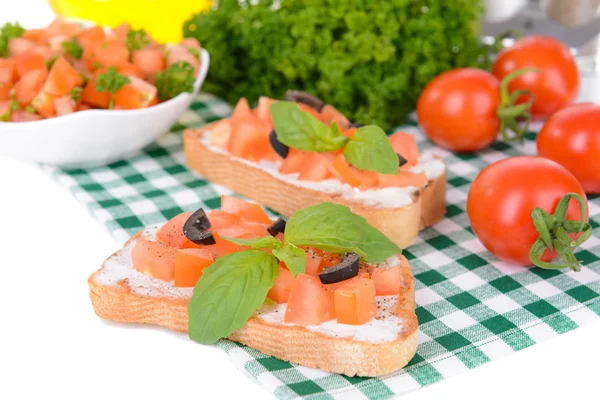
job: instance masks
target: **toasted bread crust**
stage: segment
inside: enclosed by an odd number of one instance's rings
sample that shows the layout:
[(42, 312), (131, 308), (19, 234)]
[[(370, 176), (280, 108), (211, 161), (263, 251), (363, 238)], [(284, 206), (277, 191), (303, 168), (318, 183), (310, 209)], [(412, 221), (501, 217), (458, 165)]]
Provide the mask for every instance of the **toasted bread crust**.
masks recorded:
[[(401, 288), (396, 315), (403, 319), (403, 329), (396, 340), (378, 343), (371, 343), (336, 337), (312, 331), (300, 326), (290, 326), (268, 322), (258, 317), (252, 317), (245, 326), (235, 331), (229, 338), (280, 359), (305, 366), (319, 368), (326, 371), (345, 374), (351, 376), (378, 376), (393, 372), (405, 366), (416, 353), (418, 325), (415, 311), (414, 288), (414, 280), (408, 263), (404, 261), (401, 265), (403, 287)], [(92, 305), (97, 315), (104, 319), (121, 322), (155, 324), (175, 331), (188, 332), (188, 319), (187, 308), (190, 298), (155, 297), (138, 295), (132, 292), (127, 281), (121, 281), (114, 285), (109, 286), (98, 283), (96, 279), (97, 271), (88, 280)]]
[(202, 141), (203, 134), (215, 124), (211, 124), (199, 129), (189, 129), (184, 132), (184, 148), (188, 166), (212, 182), (223, 185), (268, 207), (286, 216), (290, 216), (295, 212), (305, 207), (325, 202), (332, 202), (346, 205), (354, 212), (366, 218), (368, 222), (383, 233), (403, 249), (414, 242), (420, 229), (434, 224), (443, 218), (446, 210), (446, 172), (431, 182), (422, 190), (416, 193), (411, 204), (402, 207), (386, 208), (367, 206), (362, 203), (349, 201), (336, 194), (327, 193), (298, 186), (276, 178), (262, 169), (252, 166), (237, 159), (226, 153), (211, 151)]

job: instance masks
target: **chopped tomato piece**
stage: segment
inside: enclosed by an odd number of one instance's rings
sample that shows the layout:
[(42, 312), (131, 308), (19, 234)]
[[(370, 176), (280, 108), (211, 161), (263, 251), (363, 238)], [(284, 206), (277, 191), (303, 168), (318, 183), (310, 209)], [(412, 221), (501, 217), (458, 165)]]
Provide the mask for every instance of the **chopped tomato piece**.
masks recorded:
[(341, 259), (339, 254), (331, 253), (323, 253), (321, 264), (320, 269), (321, 267), (321, 269), (333, 266), (339, 264)]
[(22, 53), (14, 58), (16, 71), (19, 78), (21, 78), (28, 72), (34, 70), (42, 70), (47, 71), (46, 63), (43, 56), (34, 52), (33, 50), (29, 50)]
[(240, 216), (236, 215), (220, 210), (212, 210), (209, 215), (209, 220), (213, 229), (225, 228), (234, 225), (238, 225), (240, 221)]
[(129, 76), (130, 82), (117, 91), (114, 96), (114, 100), (115, 108), (120, 109), (134, 109), (145, 108), (151, 105), (157, 96), (157, 90), (155, 86), (141, 79), (134, 76)]
[(89, 105), (81, 103), (82, 104), (77, 104), (75, 111), (82, 111), (89, 110), (92, 108)]
[(311, 249), (306, 252), (306, 267), (305, 274), (316, 277), (323, 269), (322, 260), (322, 256), (316, 252)]
[(397, 175), (378, 174), (378, 185), (384, 187), (406, 187), (410, 186), (421, 187), (425, 186), (428, 182), (427, 176), (424, 172), (416, 173), (405, 171), (399, 171)]
[[(212, 232), (216, 243), (205, 247), (213, 254), (215, 258), (223, 256), (239, 250), (243, 248), (234, 243), (221, 238), (221, 234), (213, 230)], [(222, 236), (229, 237), (236, 237), (225, 231)]]
[(43, 57), (45, 63), (48, 63), (57, 57), (61, 55), (62, 51), (62, 50), (58, 49), (54, 49), (47, 46), (37, 46), (30, 50), (30, 51)]
[(326, 290), (332, 297), (333, 298), (336, 290), (348, 283), (354, 283), (360, 278), (370, 279), (370, 275), (367, 271), (361, 270), (360, 269), (358, 275), (352, 278), (342, 281), (330, 284), (327, 284), (323, 285)]
[(4, 101), (0, 101), (0, 122), (5, 122), (4, 120), (11, 115), (11, 102), (8, 100), (2, 100)]
[(77, 35), (77, 37), (82, 46), (86, 49), (92, 45), (92, 44), (101, 42), (106, 39), (106, 34), (103, 28), (99, 26), (95, 26), (84, 30)]
[(174, 287), (195, 287), (203, 272), (203, 270), (214, 262), (214, 258), (212, 253), (207, 249), (194, 248), (190, 249), (181, 249), (177, 251), (175, 255), (174, 274)]
[(180, 44), (179, 45), (175, 45), (168, 48), (167, 53), (166, 61), (167, 67), (178, 62), (187, 62), (194, 67), (195, 74), (199, 72), (200, 63), (199, 59), (189, 51), (189, 49), (184, 46)]
[(233, 155), (252, 160), (257, 160), (262, 159), (269, 155), (276, 154), (269, 143), (269, 135), (272, 129), (253, 116), (251, 117), (231, 119), (231, 134), (227, 144), (227, 150)]
[(294, 278), (291, 272), (280, 264), (279, 267), (279, 273), (275, 281), (273, 287), (268, 291), (267, 298), (271, 299), (279, 304), (288, 302), (288, 300), (292, 286), (294, 282)]
[(249, 105), (247, 99), (242, 97), (238, 101), (232, 113), (231, 119), (246, 118), (252, 118), (252, 113)]
[(138, 67), (131, 63), (127, 62), (121, 64), (117, 67), (117, 71), (122, 74), (125, 75), (130, 76), (134, 76), (143, 79), (145, 76), (144, 72), (139, 69)]
[(185, 237), (183, 230), (183, 226), (192, 214), (190, 211), (185, 213), (182, 213), (174, 217), (161, 227), (157, 234), (157, 240), (166, 245), (177, 249), (192, 248), (196, 248), (200, 247)]
[(306, 161), (303, 165), (300, 171), (299, 180), (316, 181), (321, 181), (329, 177), (330, 173), (329, 168), (332, 163), (330, 158), (320, 153), (310, 153), (310, 155)]
[(337, 178), (353, 187), (357, 187), (361, 186), (361, 181), (355, 175), (350, 165), (342, 154), (338, 155), (330, 166), (331, 171)]
[(354, 127), (342, 131), (341, 133), (345, 136), (349, 137), (351, 139), (353, 138), (357, 130), (358, 129)]
[(75, 87), (83, 85), (83, 79), (79, 73), (62, 57), (58, 57), (49, 72), (46, 82), (43, 87), (42, 90), (47, 93), (54, 96), (63, 96), (68, 94)]
[(306, 162), (310, 156), (311, 153), (290, 148), (288, 155), (284, 160), (282, 164), (279, 169), (279, 172), (283, 174), (288, 174), (300, 172), (301, 168)]
[(40, 90), (48, 73), (45, 69), (36, 69), (28, 72), (24, 75), (21, 78), (15, 85), (15, 95), (20, 104), (24, 106), (29, 105), (33, 99)]
[(302, 112), (306, 112), (310, 114), (316, 118), (320, 120), (322, 119), (322, 116), (317, 110), (310, 106), (306, 104), (302, 103), (297, 103)]
[(284, 318), (284, 322), (293, 323), (300, 325), (317, 325), (335, 318), (335, 311), (332, 299), (328, 294), (320, 282), (319, 278), (310, 276), (306, 274), (299, 274), (294, 281), (291, 288)]
[(239, 216), (245, 220), (259, 222), (270, 225), (272, 222), (268, 215), (260, 205), (243, 200), (232, 196), (222, 195), (221, 200), (221, 209), (226, 212)]
[(77, 102), (72, 99), (70, 95), (59, 97), (54, 99), (54, 108), (57, 116), (66, 115), (75, 112), (77, 106)]
[(109, 38), (115, 40), (125, 43), (127, 39), (127, 35), (131, 28), (129, 24), (127, 23), (121, 23), (121, 24), (114, 28), (112, 30), (109, 35)]
[(260, 96), (258, 101), (258, 105), (255, 111), (257, 117), (260, 121), (264, 123), (268, 123), (269, 131), (272, 129), (273, 123), (269, 107), (274, 103), (278, 101), (264, 96)]
[(0, 57), (0, 101), (5, 100), (9, 100), (10, 96), (10, 92), (14, 85), (16, 78), (16, 73), (15, 64), (14, 60), (2, 59)]
[(99, 68), (112, 66), (116, 67), (129, 61), (129, 52), (123, 43), (115, 41), (107, 40), (100, 42), (91, 44), (84, 52), (83, 56), (88, 68), (91, 70), (95, 70)]
[(22, 38), (13, 38), (9, 39), (8, 46), (8, 54), (10, 58), (18, 56), (23, 53), (36, 47), (36, 43), (30, 40), (20, 37)]
[(404, 158), (412, 165), (415, 165), (419, 163), (419, 153), (418, 148), (416, 142), (414, 138), (411, 134), (404, 132), (399, 131), (392, 134), (389, 138), (390, 142), (395, 152), (400, 154)]
[(184, 38), (181, 42), (180, 44), (188, 49), (193, 48), (200, 50), (201, 48), (201, 46), (197, 39), (193, 38)]
[(357, 278), (356, 280), (347, 283), (335, 291), (335, 310), (337, 322), (342, 324), (361, 325), (369, 321), (375, 317), (375, 285), (372, 280), (364, 278)]
[(145, 78), (148, 78), (153, 80), (157, 72), (162, 71), (165, 67), (165, 63), (162, 51), (160, 48), (143, 48), (145, 49), (137, 50), (132, 52), (132, 62), (137, 68), (143, 72)]
[(38, 113), (47, 118), (55, 116), (55, 110), (54, 101), (55, 97), (50, 94), (43, 91), (40, 91), (34, 98), (31, 102), (31, 104)]
[(269, 234), (267, 228), (270, 224), (266, 224), (262, 222), (247, 221), (243, 219), (239, 223), (241, 228), (245, 229), (247, 231), (243, 235), (243, 237), (248, 238), (260, 237), (265, 236)]
[(340, 129), (342, 131), (346, 130), (350, 124), (350, 121), (341, 113), (334, 107), (328, 104), (327, 104), (322, 107), (321, 113), (323, 122), (329, 125), (335, 121)]
[[(21, 110), (16, 110), (18, 111), (13, 111), (11, 114), (11, 121), (14, 122), (24, 122), (35, 121), (43, 119), (43, 117), (35, 113), (31, 113), (27, 111)], [(0, 115), (2, 115), (1, 111)]]
[(34, 42), (38, 44), (45, 44), (48, 40), (49, 35), (48, 35), (46, 30), (44, 29), (32, 29), (25, 31), (21, 37), (22, 38)]
[(78, 23), (72, 22), (68, 22), (60, 18), (56, 18), (45, 30), (49, 36), (63, 35), (68, 37), (72, 37), (78, 34), (83, 30), (82, 26)]
[(158, 242), (149, 241), (142, 237), (139, 237), (132, 250), (132, 259), (133, 267), (140, 272), (145, 273), (163, 281), (172, 281), (174, 278), (175, 258), (176, 250)]
[(93, 107), (102, 108), (108, 108), (110, 101), (110, 92), (97, 92), (95, 82), (99, 74), (105, 71), (99, 69), (90, 80), (89, 80), (82, 93), (82, 101), (86, 104)]
[(399, 294), (400, 290), (401, 280), (401, 273), (400, 266), (397, 266), (389, 268), (374, 268), (371, 274), (371, 279), (373, 280), (375, 285), (376, 295), (394, 295)]

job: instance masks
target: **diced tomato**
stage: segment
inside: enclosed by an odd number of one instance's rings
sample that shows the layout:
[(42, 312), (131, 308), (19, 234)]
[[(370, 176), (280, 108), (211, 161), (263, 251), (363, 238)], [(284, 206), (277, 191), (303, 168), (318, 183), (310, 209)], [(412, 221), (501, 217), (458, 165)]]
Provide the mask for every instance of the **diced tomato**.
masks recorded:
[(53, 117), (56, 113), (54, 103), (55, 97), (48, 93), (43, 91), (41, 91), (32, 99), (31, 104), (38, 113), (47, 118)]
[(323, 154), (319, 153), (310, 153), (310, 155), (306, 161), (302, 166), (298, 178), (299, 180), (314, 181), (321, 181), (327, 178), (330, 175), (329, 168), (332, 163), (331, 159)]
[(321, 120), (322, 116), (321, 115), (317, 110), (310, 106), (306, 104), (302, 103), (297, 103), (302, 112), (306, 112), (310, 114), (316, 118), (320, 120)]
[(351, 139), (353, 138), (357, 130), (358, 129), (354, 127), (352, 128), (351, 128), (341, 131), (342, 135), (349, 137)]
[(16, 79), (16, 73), (15, 64), (14, 60), (4, 59), (0, 59), (0, 101), (4, 100), (8, 100), (10, 97), (10, 92), (13, 87), (14, 83)]
[(13, 83), (9, 81), (1, 81), (0, 79), (0, 101), (9, 100), (11, 91), (13, 88)]
[(272, 222), (268, 215), (260, 205), (243, 200), (232, 196), (222, 195), (221, 200), (221, 209), (226, 212), (239, 216), (245, 220), (259, 222), (270, 225)]
[(404, 158), (412, 165), (415, 165), (419, 163), (419, 153), (418, 148), (416, 142), (414, 138), (411, 134), (404, 132), (399, 131), (389, 136), (390, 142), (395, 152), (400, 154)]
[(227, 150), (233, 155), (252, 160), (264, 159), (266, 154), (275, 154), (269, 142), (269, 135), (272, 129), (253, 116), (251, 117), (231, 119), (231, 134), (227, 144)]
[(54, 59), (62, 54), (62, 50), (60, 49), (53, 49), (47, 46), (37, 46), (30, 50), (30, 51), (43, 57), (45, 63), (48, 63)]
[(58, 57), (54, 63), (48, 75), (46, 82), (43, 86), (42, 90), (47, 93), (58, 97), (67, 95), (74, 88), (78, 86), (82, 86), (84, 81), (80, 74), (62, 57)]
[(92, 108), (89, 105), (81, 103), (76, 105), (75, 111), (82, 111), (89, 110)]
[(185, 212), (174, 217), (161, 227), (157, 234), (157, 240), (166, 245), (177, 249), (192, 248), (198, 248), (200, 247), (185, 237), (183, 230), (183, 226), (192, 214), (191, 212)]
[(46, 30), (44, 29), (32, 29), (25, 31), (21, 37), (21, 38), (26, 39), (37, 44), (46, 44), (46, 41), (47, 43), (49, 37)]
[(23, 38), (10, 38), (8, 44), (8, 54), (10, 58), (15, 57), (23, 53), (36, 47), (36, 43), (30, 40)]
[(15, 85), (15, 96), (19, 103), (24, 106), (29, 105), (33, 99), (40, 90), (48, 73), (45, 69), (37, 69), (26, 72)]
[(273, 123), (269, 107), (272, 104), (277, 102), (277, 100), (273, 99), (264, 96), (260, 96), (258, 101), (258, 105), (255, 111), (258, 119), (264, 123), (267, 123), (270, 129), (272, 129)]
[(346, 130), (350, 124), (350, 121), (341, 113), (334, 107), (328, 104), (323, 106), (321, 111), (322, 121), (328, 125), (335, 121), (340, 129), (342, 131)]
[(47, 71), (46, 63), (43, 56), (34, 52), (33, 50), (29, 50), (22, 53), (14, 58), (16, 71), (19, 78), (21, 78), (30, 71), (35, 70), (42, 70)]
[(175, 255), (174, 276), (174, 287), (194, 287), (200, 278), (203, 272), (203, 270), (214, 262), (214, 256), (208, 249), (193, 248), (191, 249), (181, 249), (177, 251)]
[(120, 109), (134, 109), (145, 108), (151, 105), (157, 96), (157, 90), (155, 86), (135, 76), (128, 76), (130, 82), (117, 91), (114, 96), (114, 100), (115, 108)]
[(88, 69), (93, 70), (104, 67), (109, 67), (113, 66), (116, 67), (129, 61), (129, 52), (123, 43), (112, 40), (105, 40), (103, 41), (91, 44), (84, 52), (83, 58), (86, 61)]
[(320, 266), (321, 270), (338, 264), (340, 263), (340, 256), (339, 254), (331, 253), (326, 253), (324, 252), (322, 256), (321, 264)]
[(283, 174), (299, 173), (302, 167), (307, 161), (311, 154), (310, 152), (302, 151), (290, 148), (288, 155), (283, 161), (278, 171)]
[(180, 62), (187, 62), (194, 67), (195, 74), (199, 72), (200, 63), (199, 59), (189, 51), (189, 49), (180, 44), (174, 45), (168, 48), (167, 53), (166, 62), (167, 66)]
[(188, 49), (193, 48), (200, 50), (201, 48), (201, 46), (197, 39), (193, 38), (184, 38), (181, 42), (180, 44)]
[(138, 67), (131, 63), (127, 62), (122, 64), (121, 64), (117, 67), (117, 71), (122, 74), (124, 75), (137, 77), (141, 79), (144, 79), (145, 75), (143, 71), (141, 71)]
[(77, 102), (72, 99), (70, 95), (64, 95), (66, 96), (59, 97), (54, 99), (54, 108), (57, 116), (66, 115), (75, 112), (77, 106)]
[(306, 267), (305, 274), (316, 277), (322, 270), (323, 268), (321, 255), (311, 249), (311, 250), (306, 251)]
[(220, 210), (212, 210), (209, 215), (209, 220), (213, 229), (217, 229), (229, 227), (233, 225), (238, 225), (241, 220), (239, 216)]
[(335, 313), (338, 323), (354, 325), (361, 325), (369, 321), (375, 317), (375, 285), (372, 279), (358, 278), (357, 279), (344, 285), (335, 291)]
[(135, 244), (131, 254), (133, 266), (136, 270), (164, 281), (172, 281), (174, 278), (175, 260), (176, 250), (158, 242), (149, 241), (140, 236)]
[(88, 82), (84, 89), (82, 93), (82, 100), (84, 103), (93, 107), (102, 108), (108, 108), (110, 101), (110, 92), (97, 92), (95, 82), (99, 74), (103, 73), (103, 70), (98, 70), (94, 75)]
[(267, 224), (260, 222), (249, 221), (242, 219), (240, 222), (240, 227), (246, 230), (246, 233), (242, 237), (248, 238), (252, 238), (266, 236), (269, 234), (267, 228), (271, 223)]
[(143, 77), (153, 80), (157, 72), (162, 71), (165, 67), (165, 63), (162, 51), (160, 48), (148, 48), (137, 50), (132, 52), (132, 62), (139, 70), (143, 72)]
[(238, 101), (232, 113), (231, 119), (248, 118), (252, 118), (253, 115), (247, 100), (246, 99), (246, 98), (241, 97)]
[(21, 110), (16, 110), (18, 111), (13, 111), (11, 114), (11, 121), (14, 122), (26, 122), (35, 121), (43, 119), (43, 117), (35, 113), (31, 113), (27, 111)]
[(106, 34), (103, 28), (99, 26), (95, 26), (84, 30), (77, 35), (78, 40), (85, 49), (91, 46), (92, 44), (101, 42), (106, 39)]
[(299, 274), (294, 281), (291, 288), (284, 318), (284, 322), (302, 325), (317, 325), (335, 318), (335, 311), (333, 301), (321, 284), (319, 278), (313, 277), (306, 274)]
[(361, 185), (361, 181), (355, 176), (349, 163), (348, 163), (343, 155), (338, 155), (330, 166), (331, 171), (337, 178), (353, 187), (358, 187)]
[(129, 24), (127, 23), (121, 23), (121, 24), (114, 28), (113, 28), (109, 34), (109, 38), (113, 40), (119, 41), (125, 43), (127, 39), (127, 35), (131, 28)]
[(287, 303), (294, 280), (293, 274), (286, 268), (280, 265), (279, 268), (279, 273), (275, 281), (273, 287), (269, 291), (266, 297), (280, 304), (283, 303)]
[(11, 102), (8, 100), (3, 100), (5, 101), (0, 101), (0, 118), (1, 116), (0, 122), (5, 122), (4, 120), (11, 115)]
[(399, 294), (400, 290), (401, 280), (401, 273), (400, 266), (397, 266), (389, 268), (374, 268), (371, 274), (371, 279), (373, 280), (375, 285), (376, 295), (394, 295)]
[(378, 185), (382, 187), (406, 187), (410, 186), (421, 187), (425, 186), (428, 182), (427, 176), (424, 172), (416, 173), (405, 171), (400, 170), (397, 175), (378, 174)]
[(45, 30), (49, 36), (55, 36), (62, 35), (66, 36), (70, 38), (82, 32), (83, 28), (79, 23), (69, 22), (57, 17)]
[(361, 278), (368, 279), (370, 279), (370, 275), (367, 271), (361, 270), (360, 269), (358, 275), (352, 278), (342, 281), (330, 284), (327, 284), (323, 285), (326, 290), (331, 297), (332, 295), (332, 299), (334, 298), (335, 292), (335, 291), (343, 286), (348, 283), (356, 283), (357, 280)]
[[(213, 254), (215, 258), (223, 256), (240, 250), (242, 247), (232, 242), (222, 239), (219, 233), (214, 230), (212, 232), (216, 243), (205, 247)], [(224, 232), (223, 236), (228, 237), (236, 237), (230, 235), (232, 233)]]

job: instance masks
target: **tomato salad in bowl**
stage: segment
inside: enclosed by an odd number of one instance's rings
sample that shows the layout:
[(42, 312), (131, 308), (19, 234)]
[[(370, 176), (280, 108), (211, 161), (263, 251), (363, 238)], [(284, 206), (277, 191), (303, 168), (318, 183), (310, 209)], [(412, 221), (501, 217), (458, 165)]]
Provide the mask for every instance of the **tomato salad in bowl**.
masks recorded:
[(188, 107), (204, 81), (209, 65), (209, 55), (195, 39), (184, 39), (181, 43), (161, 45), (157, 43), (143, 30), (135, 30), (125, 23), (111, 30), (96, 26), (87, 26), (58, 19), (45, 28), (26, 30), (17, 24), (5, 24), (0, 31), (0, 153), (14, 158), (57, 165), (63, 167), (76, 167), (106, 164), (134, 154), (166, 131)]

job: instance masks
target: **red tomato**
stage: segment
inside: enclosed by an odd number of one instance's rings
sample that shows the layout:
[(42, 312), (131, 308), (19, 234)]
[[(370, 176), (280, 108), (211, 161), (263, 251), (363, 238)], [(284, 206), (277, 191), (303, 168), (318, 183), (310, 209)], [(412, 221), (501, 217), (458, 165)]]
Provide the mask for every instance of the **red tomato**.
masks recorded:
[(567, 107), (553, 114), (547, 121), (537, 137), (537, 147), (539, 155), (555, 161), (567, 168), (580, 182), (586, 193), (600, 193), (600, 106), (592, 103), (585, 103)]
[[(585, 199), (585, 194), (581, 185), (574, 176), (562, 166), (550, 160), (541, 157), (523, 156), (502, 160), (492, 164), (483, 169), (473, 182), (468, 195), (467, 204), (467, 213), (474, 233), (488, 250), (502, 260), (523, 265), (532, 265), (529, 256), (530, 249), (539, 236), (533, 224), (531, 214), (534, 208), (538, 207), (549, 213), (553, 214), (558, 203), (563, 196), (569, 193), (576, 193)], [(579, 205), (575, 200), (571, 200), (567, 214), (568, 220), (581, 220)], [(548, 262), (554, 256), (547, 250), (541, 259)]]
[(499, 81), (492, 75), (485, 71), (473, 68), (464, 68), (445, 72), (433, 79), (425, 88), (418, 99), (417, 108), (417, 115), (419, 123), (426, 134), (434, 143), (454, 151), (463, 152), (477, 151), (490, 145), (496, 138), (499, 128), (499, 121), (496, 115), (496, 111), (500, 105)]
[[(517, 41), (513, 46), (502, 51), (498, 56), (492, 68), (492, 73), (500, 80), (512, 72), (524, 68), (536, 68), (541, 72), (530, 72), (516, 78), (509, 83), (508, 87), (511, 92), (518, 89), (529, 90), (535, 97), (531, 110), (533, 117), (546, 117), (555, 111), (572, 102), (575, 98), (579, 89), (579, 74), (575, 60), (566, 46), (554, 38), (542, 36), (530, 36)], [(524, 95), (522, 100), (526, 100)]]

